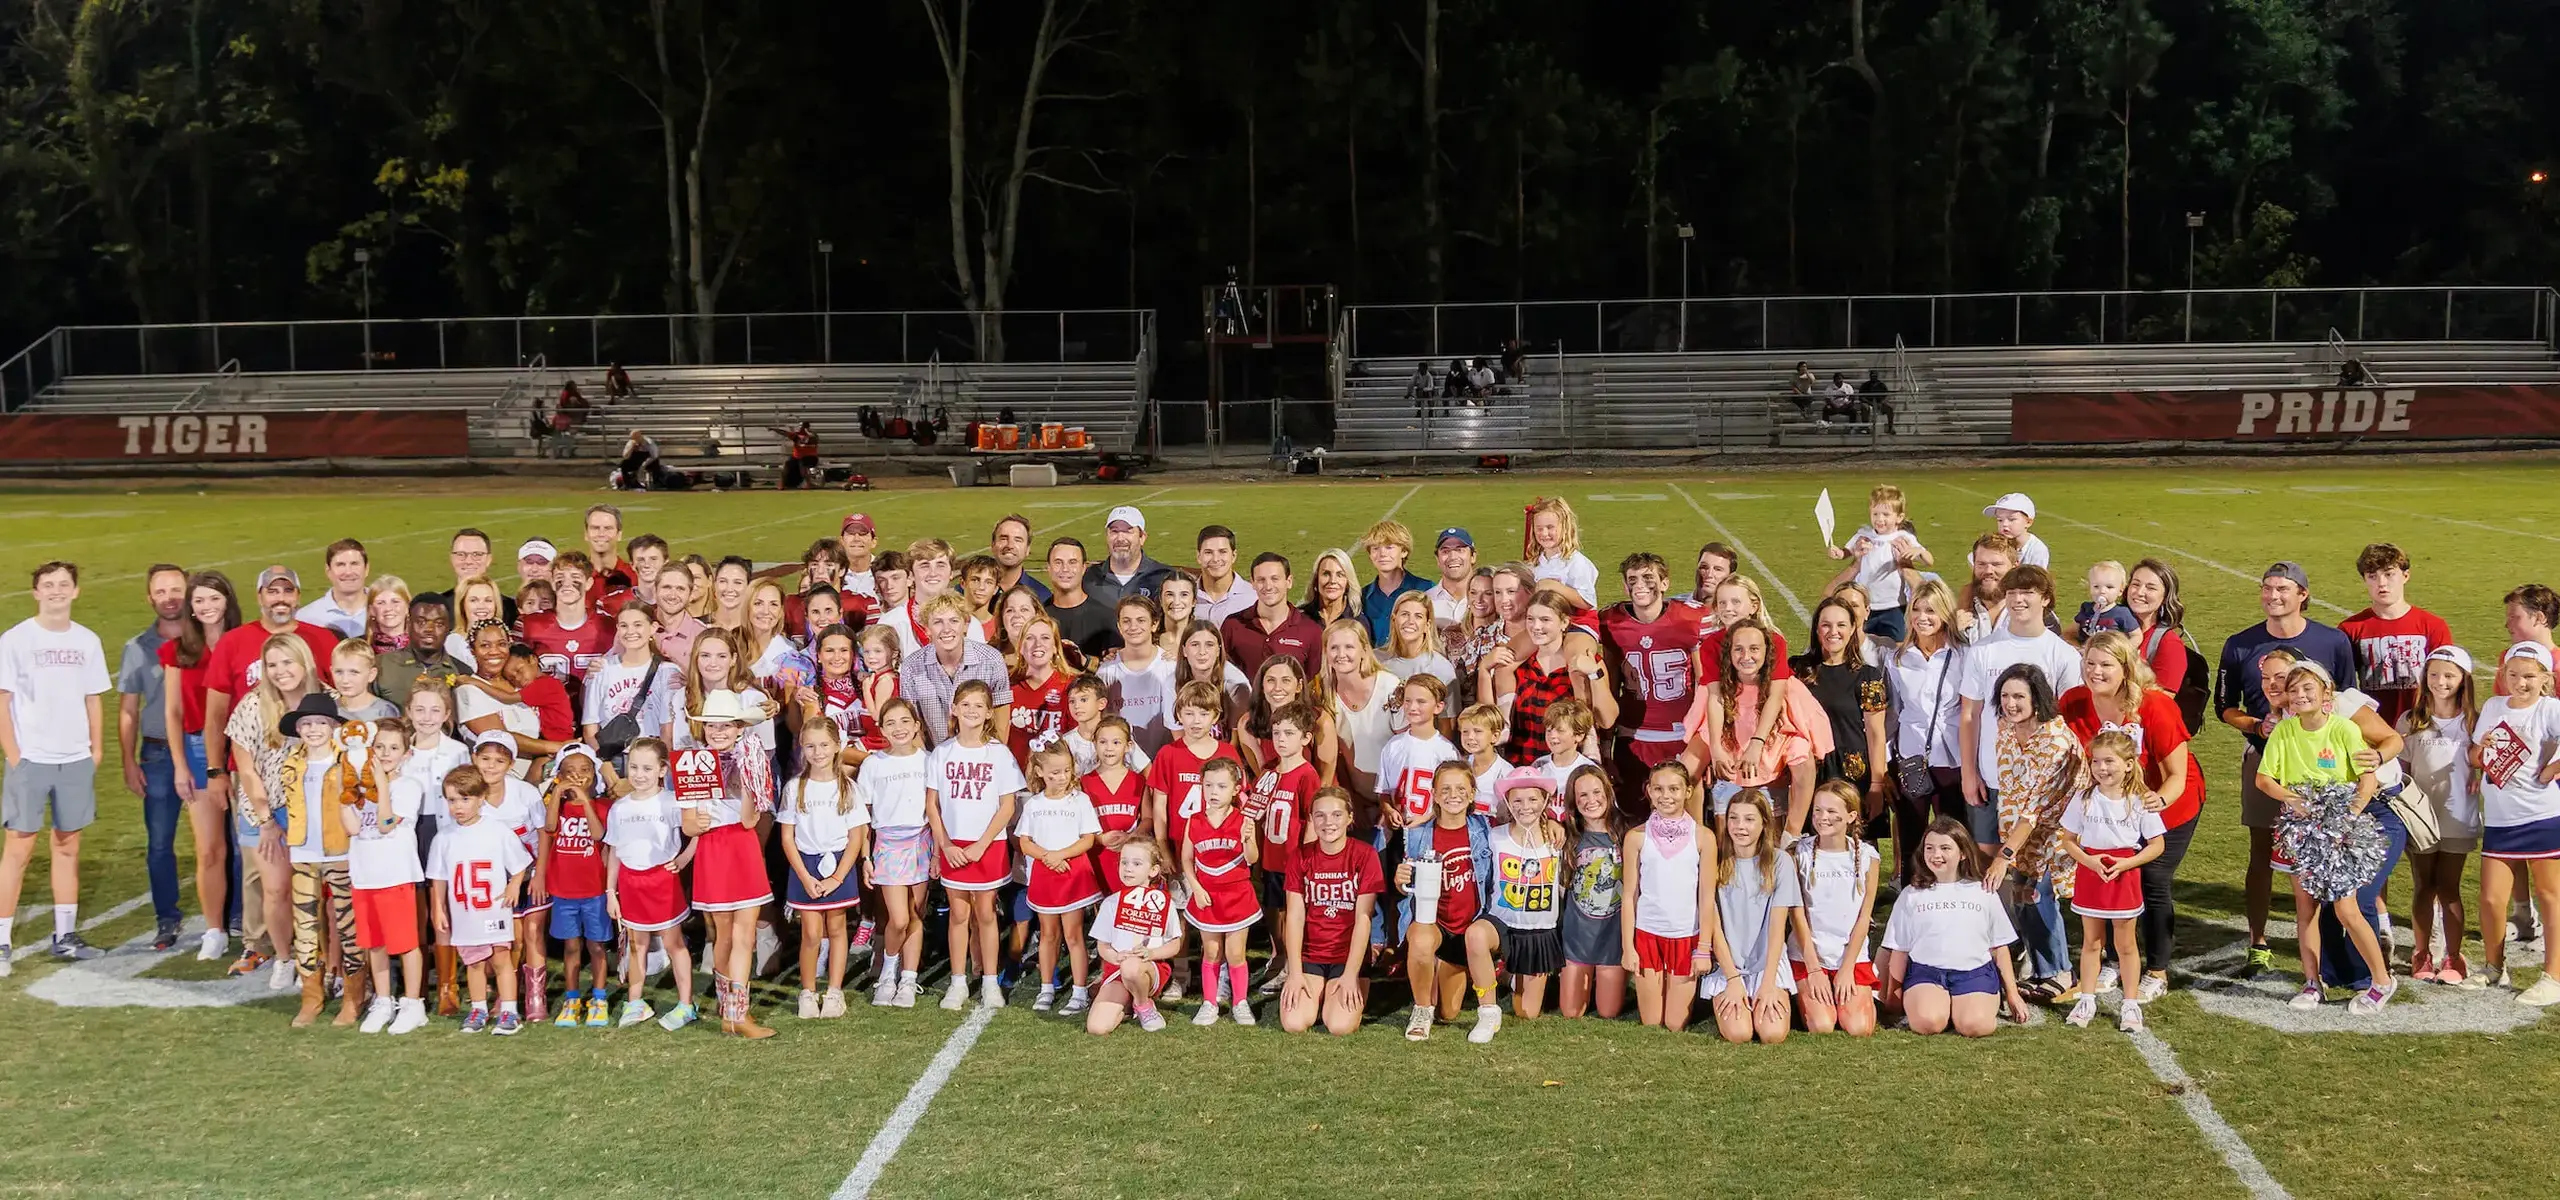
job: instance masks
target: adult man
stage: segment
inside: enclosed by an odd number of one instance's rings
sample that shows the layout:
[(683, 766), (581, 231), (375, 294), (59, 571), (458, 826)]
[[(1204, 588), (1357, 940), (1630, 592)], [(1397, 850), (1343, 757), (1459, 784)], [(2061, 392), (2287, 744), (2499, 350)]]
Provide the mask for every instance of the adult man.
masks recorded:
[(2275, 723), (2263, 691), (2260, 658), (2273, 648), (2291, 649), (2302, 661), (2318, 663), (2335, 679), (2356, 679), (2353, 644), (2344, 632), (2308, 619), (2302, 613), (2311, 593), (2306, 571), (2297, 562), (2279, 561), (2261, 573), (2260, 602), (2266, 620), (2233, 634), (2224, 644), (2216, 684), (2215, 707), (2223, 722), (2242, 733), (2249, 744), (2241, 760), (2241, 822), (2249, 831), (2250, 851), (2244, 886), (2245, 916), (2250, 936), (2248, 970), (2257, 975), (2273, 974), (2273, 954), (2264, 937), (2273, 880), (2272, 854), (2279, 801), (2258, 791), (2255, 784), (2265, 734)]
[(1724, 580), (1736, 574), (1738, 553), (1725, 543), (1711, 541), (1702, 546), (1697, 557), (1694, 576), (1694, 591), (1674, 598), (1711, 610), (1716, 589)]
[[(2001, 832), (1997, 766), (1999, 678), (2010, 668), (2023, 663), (2037, 669), (2056, 696), (2081, 684), (2081, 653), (2045, 624), (2054, 596), (2050, 574), (2040, 567), (2022, 566), (2011, 569), (2002, 579), (2004, 625), (2000, 638), (1975, 641), (1959, 694), (1959, 766), (1968, 826), (1979, 844), (1992, 847)], [(2070, 974), (2067, 938), (2051, 877), (2018, 880), (2023, 896), (2013, 913), (2036, 979), (2062, 979)]]
[(1880, 414), (1887, 433), (1895, 432), (1893, 424), (1895, 409), (1888, 385), (1882, 380), (1878, 371), (1872, 368), (1869, 376), (1858, 388), (1859, 397), (1871, 420)]
[(592, 611), (601, 614), (618, 613), (621, 601), (638, 582), (637, 567), (621, 557), (619, 549), (622, 531), (621, 511), (613, 505), (599, 504), (590, 507), (585, 514), (582, 535), (587, 554), (594, 567), (592, 574), (596, 595), (592, 597)]
[(1067, 640), (1081, 649), (1088, 659), (1097, 660), (1120, 645), (1113, 606), (1096, 599), (1085, 590), (1086, 569), (1085, 548), (1079, 540), (1071, 537), (1056, 538), (1048, 549), (1047, 566), (1054, 589), (1045, 605)]
[(876, 604), (880, 598), (874, 583), (872, 561), (877, 542), (876, 528), (871, 518), (865, 513), (855, 512), (847, 515), (841, 522), (839, 540), (846, 557), (847, 567), (838, 579), (839, 591), (856, 593), (870, 597)]
[(1252, 561), (1248, 578), (1256, 596), (1255, 608), (1228, 618), (1220, 629), (1231, 661), (1251, 679), (1259, 680), (1261, 666), (1273, 655), (1295, 658), (1311, 678), (1322, 656), (1324, 631), (1321, 625), (1289, 602), (1292, 571), (1288, 558), (1267, 551)]
[(1200, 530), (1195, 541), (1195, 559), (1199, 570), (1194, 610), (1194, 616), (1214, 626), (1221, 625), (1229, 616), (1252, 609), (1257, 600), (1248, 582), (1236, 573), (1236, 537), (1231, 528), (1211, 523)]
[[(448, 559), (454, 582), (446, 591), (413, 596), (413, 603), (424, 596), (439, 596), (445, 600), (449, 611), (458, 613), (455, 603), (460, 585), (468, 580), (489, 575), (493, 560), (493, 543), (486, 533), (474, 527), (465, 527), (455, 533), (449, 544)], [(502, 594), (500, 620), (512, 627), (519, 618), (514, 598)]]
[(671, 556), (667, 542), (655, 534), (645, 534), (630, 540), (629, 552), (634, 578), (631, 594), (643, 603), (654, 607), (656, 603), (656, 584)]
[(263, 570), (258, 577), (256, 596), (258, 619), (227, 632), (215, 645), (206, 665), (207, 694), (205, 735), (209, 786), (217, 790), (225, 789), (231, 757), (225, 727), (239, 698), (257, 685), (266, 641), (274, 635), (290, 633), (301, 639), (311, 651), (316, 671), (326, 672), (332, 650), (340, 638), (328, 628), (296, 619), (300, 596), (298, 576), (289, 568), (277, 563)]
[(2394, 724), (2418, 702), (2428, 653), (2453, 642), (2448, 624), (2439, 616), (2410, 604), (2404, 595), (2411, 568), (2406, 554), (2390, 542), (2365, 546), (2357, 559), (2357, 569), (2368, 591), (2370, 606), (2341, 621), (2339, 628), (2351, 641), (2358, 665), (2357, 686), (2376, 699), (2379, 714), (2386, 724)]
[[(519, 585), (534, 582), (550, 582), (553, 564), (559, 553), (552, 543), (545, 539), (535, 538), (522, 543), (517, 552)], [(511, 613), (509, 621), (515, 620)]]
[(1660, 557), (1646, 552), (1628, 555), (1619, 565), (1627, 600), (1600, 611), (1598, 625), (1619, 713), (1613, 762), (1621, 795), (1639, 795), (1647, 772), (1654, 766), (1678, 755), (1688, 738), (1685, 717), (1696, 682), (1695, 655), (1707, 616), (1697, 605), (1667, 599), (1668, 567)]
[(2002, 637), (2002, 612), (2005, 602), (2000, 585), (2010, 570), (2017, 566), (2017, 547), (2013, 540), (1995, 531), (1983, 534), (1975, 540), (1969, 556), (1972, 579), (1964, 594), (1966, 608), (1958, 614), (1958, 622), (1966, 638), (1978, 642)]
[(115, 674), (119, 694), (117, 722), (124, 781), (128, 790), (142, 799), (146, 834), (146, 870), (157, 923), (153, 949), (166, 950), (176, 946), (182, 917), (174, 842), (183, 804), (176, 787), (174, 760), (166, 734), (165, 675), (158, 656), (161, 645), (178, 638), (187, 619), (188, 578), (183, 567), (159, 563), (146, 573), (146, 595), (155, 619), (123, 645)]
[(1116, 608), (1119, 600), (1132, 593), (1155, 597), (1163, 581), (1171, 572), (1170, 567), (1143, 554), (1147, 532), (1144, 514), (1136, 507), (1123, 505), (1110, 510), (1106, 520), (1106, 537), (1109, 548), (1105, 561), (1089, 564), (1084, 577), (1085, 590), (1102, 602)]
[(13, 920), (36, 837), (52, 821), (49, 873), (54, 904), (53, 957), (68, 961), (100, 956), (77, 932), (80, 832), (95, 819), (94, 775), (103, 752), (103, 694), (110, 686), (103, 645), (94, 633), (71, 620), (71, 607), (79, 592), (75, 565), (55, 560), (37, 567), (30, 578), (38, 613), (0, 635), (0, 759), (5, 759), (5, 780), (0, 780), (0, 826), (6, 826), (5, 849), (0, 849), (0, 976), (9, 973)]
[(973, 621), (965, 597), (947, 592), (926, 603), (921, 613), (928, 631), (928, 642), (905, 655), (899, 669), (899, 694), (915, 703), (929, 742), (938, 743), (949, 736), (951, 700), (961, 683), (974, 679), (987, 683), (995, 703), (988, 727), (1000, 736), (1009, 727), (1011, 686), (1002, 653), (989, 644), (968, 637)]
[(990, 555), (998, 565), (998, 596), (1017, 586), (1028, 587), (1044, 604), (1050, 597), (1052, 590), (1025, 569), (1032, 531), (1028, 519), (1018, 514), (1007, 514), (996, 522), (990, 537)]
[(1427, 591), (1435, 623), (1444, 630), (1465, 624), (1468, 586), (1477, 571), (1477, 552), (1470, 532), (1462, 527), (1449, 527), (1440, 531), (1435, 539), (1435, 555), (1441, 576)]
[(405, 711), (419, 679), (472, 674), (472, 668), (447, 652), (444, 645), (453, 625), (450, 609), (440, 596), (431, 595), (412, 600), (407, 627), (408, 647), (383, 654), (378, 661), (377, 691)]
[(351, 537), (330, 544), (324, 556), (324, 568), (331, 589), (321, 597), (303, 606), (296, 615), (300, 620), (328, 628), (342, 638), (355, 637), (362, 634), (367, 624), (365, 580), (369, 570), (369, 557), (362, 543)]
[(1368, 628), (1372, 647), (1386, 647), (1390, 641), (1394, 603), (1403, 593), (1426, 591), (1430, 585), (1404, 569), (1412, 550), (1412, 535), (1406, 526), (1391, 519), (1375, 523), (1361, 540), (1375, 573), (1372, 583), (1363, 586), (1359, 594), (1359, 615)]
[(657, 581), (654, 614), (657, 626), (656, 639), (660, 654), (671, 662), (683, 665), (690, 664), (693, 644), (705, 627), (704, 623), (687, 612), (693, 597), (693, 583), (689, 573), (681, 568), (662, 572)]
[(590, 612), (586, 600), (592, 564), (583, 552), (573, 551), (560, 555), (552, 565), (555, 606), (550, 612), (531, 614), (524, 618), (521, 640), (535, 649), (538, 669), (562, 683), (574, 707), (583, 697), (585, 672), (614, 645), (614, 623)]

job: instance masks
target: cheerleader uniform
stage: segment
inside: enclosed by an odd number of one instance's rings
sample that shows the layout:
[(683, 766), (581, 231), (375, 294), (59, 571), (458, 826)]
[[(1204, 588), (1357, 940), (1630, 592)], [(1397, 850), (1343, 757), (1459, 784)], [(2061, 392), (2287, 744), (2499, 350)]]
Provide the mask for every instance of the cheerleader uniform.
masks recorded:
[(662, 789), (649, 795), (631, 794), (615, 802), (610, 808), (604, 840), (620, 865), (615, 881), (623, 924), (633, 931), (646, 932), (672, 928), (683, 921), (688, 904), (673, 864), (683, 845), (680, 817), (672, 794)]
[[(1146, 779), (1142, 771), (1127, 770), (1117, 787), (1105, 784), (1098, 772), (1087, 773), (1079, 780), (1081, 789), (1091, 803), (1102, 833), (1129, 833), (1138, 829), (1146, 815)], [(1096, 851), (1098, 875), (1103, 887), (1116, 889), (1120, 884), (1117, 851), (1107, 846), (1098, 846)]]
[(1563, 965), (1564, 957), (1559, 923), (1561, 919), (1559, 885), (1563, 853), (1555, 846), (1528, 847), (1515, 838), (1513, 825), (1495, 827), (1491, 839), (1493, 873), (1488, 905), (1500, 936), (1499, 956), (1508, 973), (1539, 976), (1554, 974)]
[[(1060, 798), (1037, 793), (1026, 797), (1016, 824), (1017, 834), (1044, 852), (1060, 853), (1088, 835), (1097, 836), (1103, 832), (1091, 799), (1080, 789)], [(1034, 912), (1054, 914), (1078, 911), (1101, 902), (1105, 890), (1095, 871), (1096, 855), (1088, 853), (1068, 858), (1066, 871), (1054, 870), (1026, 856), (1028, 905)]]
[[(851, 843), (852, 831), (869, 826), (870, 815), (855, 786), (841, 779), (818, 784), (804, 778), (793, 780), (785, 790), (785, 801), (775, 812), (775, 822), (792, 828), (792, 843), (802, 867), (813, 878), (823, 880), (833, 876)], [(786, 881), (786, 901), (794, 912), (818, 912), (842, 910), (859, 904), (859, 890), (850, 874), (825, 896), (811, 897), (798, 871), (790, 871)]]
[[(1858, 907), (1868, 873), (1880, 860), (1880, 853), (1869, 843), (1854, 840), (1852, 851), (1818, 851), (1810, 838), (1800, 841), (1794, 855), (1797, 871), (1803, 882), (1803, 905), (1822, 971), (1836, 972), (1851, 949), (1849, 939), (1859, 917), (1868, 915)], [(1872, 961), (1863, 939), (1855, 947), (1854, 984), (1872, 989), (1877, 986)], [(1799, 944), (1789, 937), (1787, 947), (1793, 977), (1800, 983), (1815, 966), (1804, 961)]]
[(2480, 768), (2483, 855), (2509, 861), (2560, 858), (2560, 785), (2541, 783), (2540, 774), (2553, 742), (2560, 739), (2560, 701), (2546, 697), (2522, 706), (2505, 697), (2494, 697), (2483, 704), (2475, 726)]
[[(2128, 798), (2109, 797), (2092, 786), (2072, 801), (2061, 820), (2061, 828), (2077, 838), (2084, 853), (2110, 865), (2136, 856), (2148, 841), (2165, 836), (2165, 827), (2158, 814)], [(2121, 872), (2110, 882), (2085, 863), (2077, 863), (2071, 904), (2073, 911), (2085, 917), (2112, 920), (2133, 919), (2145, 910), (2138, 870)]]
[(693, 909), (702, 912), (722, 912), (758, 908), (774, 899), (757, 837), (740, 822), (749, 805), (761, 813), (772, 810), (769, 758), (743, 736), (735, 749), (719, 753), (722, 783), (718, 795), (698, 802), (711, 827), (697, 839), (692, 867)]
[(1697, 824), (1683, 814), (1669, 818), (1653, 817), (1640, 829), (1635, 940), (1639, 969), (1681, 975), (1690, 973), (1701, 930), (1697, 896), (1701, 861)]
[(1010, 848), (1003, 829), (992, 828), (1002, 800), (1025, 790), (1025, 782), (1007, 746), (994, 740), (972, 748), (953, 738), (934, 748), (927, 771), (927, 785), (938, 795), (945, 834), (955, 846), (992, 838), (983, 856), (974, 862), (954, 868), (934, 855), (937, 870), (946, 888), (962, 891), (994, 891), (1012, 880)]
[(875, 752), (863, 761), (855, 785), (858, 801), (869, 813), (873, 829), (870, 881), (874, 887), (911, 886), (928, 882), (933, 854), (926, 814), (926, 793), (931, 756), (923, 750), (900, 756), (883, 752)]
[(1202, 890), (1188, 898), (1184, 913), (1192, 924), (1205, 933), (1220, 933), (1246, 929), (1261, 917), (1261, 906), (1246, 858), (1247, 839), (1255, 833), (1240, 807), (1231, 806), (1224, 819), (1214, 821), (1205, 810), (1184, 822), (1183, 842), (1192, 850), (1192, 870)]

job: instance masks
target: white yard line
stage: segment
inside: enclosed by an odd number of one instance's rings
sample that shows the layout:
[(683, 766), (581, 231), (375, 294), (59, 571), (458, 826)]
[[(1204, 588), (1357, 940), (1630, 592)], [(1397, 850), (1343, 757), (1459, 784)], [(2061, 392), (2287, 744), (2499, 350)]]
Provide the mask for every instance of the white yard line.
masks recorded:
[(2560, 542), (2560, 536), (2518, 529), (2403, 509), (2391, 508), (2343, 499), (2335, 495), (2322, 494), (2318, 497), (2321, 503), (2367, 510), (2396, 516), (2428, 520), (2480, 531), (2549, 542)]
[(1031, 537), (1065, 528), (1098, 512), (1106, 512), (1111, 508), (1124, 505), (1133, 506), (1178, 489), (1167, 486), (1131, 499), (1116, 499), (1104, 504), (1081, 509), (1065, 519), (1031, 531)]
[(937, 1094), (942, 1090), (998, 1010), (981, 1006), (972, 1011), (946, 1042), (867, 1146), (856, 1166), (833, 1193), (833, 1200), (862, 1200), (869, 1195), (914, 1128), (920, 1123)]
[[(2203, 556), (2179, 547), (2138, 538), (2098, 525), (2061, 516), (2040, 506), (2037, 519), (2088, 531), (2113, 539), (2189, 560), (2253, 584), (2261, 582), (2261, 576)], [(2347, 615), (2354, 611), (2314, 595), (2309, 600), (2309, 604), (2341, 615)], [(1992, 499), (1992, 495), (1941, 482), (1939, 486), (1980, 499)]]
[(2171, 1090), (2181, 1108), (2254, 1200), (2289, 1200), (2290, 1194), (2273, 1176), (2238, 1132), (2219, 1114), (2201, 1086), (2185, 1072), (2170, 1044), (2145, 1029), (2127, 1035), (2154, 1076)]
[(1759, 578), (1775, 588), (1800, 621), (1810, 623), (1811, 612), (1788, 584), (1740, 538), (1704, 507), (1684, 488), (1676, 482), (1667, 482), (1667, 486), (1693, 509), (1723, 541), (1732, 546), (1756, 571)]
[(1423, 483), (1417, 483), (1397, 499), (1380, 519), (1381, 522), (1393, 519), (1406, 503), (1424, 487)]
[[(10, 955), (13, 963), (50, 953), (50, 918), (55, 905), (23, 906), (12, 925), (44, 930), (41, 936), (16, 946)], [(78, 930), (85, 933), (130, 914), (151, 903), (151, 894), (147, 891), (94, 914), (79, 923)], [(192, 881), (182, 880), (182, 893)]]

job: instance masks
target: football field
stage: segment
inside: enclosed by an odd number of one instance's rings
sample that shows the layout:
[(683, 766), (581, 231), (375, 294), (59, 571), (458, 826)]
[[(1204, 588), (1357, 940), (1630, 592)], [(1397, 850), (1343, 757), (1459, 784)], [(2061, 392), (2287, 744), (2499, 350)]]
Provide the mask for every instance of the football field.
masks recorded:
[[(2285, 1009), (2292, 982), (2236, 983), (2245, 837), (2236, 820), (2237, 735), (2215, 723), (2195, 744), (2208, 781), (2203, 823), (2178, 878), (2180, 961), (2145, 1034), (2067, 1027), (2054, 1012), (1986, 1039), (1793, 1037), (1781, 1046), (1729, 1046), (1698, 1026), (1675, 1036), (1624, 1021), (1511, 1020), (1487, 1047), (1446, 1026), (1424, 1045), (1403, 1040), (1403, 990), (1380, 987), (1366, 1026), (1345, 1040), (1281, 1034), (1272, 1003), (1257, 1027), (1192, 1028), (1187, 1001), (1163, 1033), (1086, 1037), (1080, 1023), (1029, 1013), (1027, 988), (999, 1013), (874, 1009), (857, 996), (846, 1019), (803, 1023), (784, 1011), (797, 983), (759, 989), (759, 1013), (781, 1036), (745, 1045), (706, 1029), (529, 1030), (513, 1039), (460, 1036), (450, 1020), (401, 1039), (286, 1026), (293, 996), (219, 979), (220, 965), (152, 953), (139, 804), (108, 766), (83, 861), (82, 921), (107, 958), (60, 967), (34, 953), (50, 923), (41, 853), (19, 907), (17, 973), (0, 990), (0, 1195), (865, 1194), (881, 1196), (1661, 1196), (1682, 1195), (2459, 1196), (2536, 1193), (2560, 1144), (2560, 1025), (2507, 995), (2407, 983), (2407, 874), (2393, 887), (2404, 986), (2387, 1012), (2368, 1020)], [(1887, 465), (1720, 474), (1634, 470), (1239, 483), (1192, 475), (1052, 490), (950, 490), (931, 480), (870, 492), (609, 495), (554, 482), (434, 479), (11, 483), (0, 491), (0, 626), (31, 614), (27, 570), (57, 556), (83, 567), (77, 616), (114, 651), (147, 621), (142, 574), (163, 559), (248, 582), (271, 560), (294, 565), (317, 597), (322, 547), (350, 534), (418, 591), (447, 585), (446, 539), (463, 524), (489, 530), (502, 564), (533, 535), (573, 546), (586, 504), (623, 500), (626, 534), (659, 533), (682, 552), (791, 560), (851, 508), (872, 513), (885, 548), (935, 534), (967, 552), (1010, 510), (1029, 516), (1037, 549), (1068, 533), (1100, 551), (1104, 511), (1131, 502), (1147, 511), (1154, 557), (1185, 566), (1198, 525), (1232, 526), (1243, 557), (1277, 549), (1300, 567), (1391, 515), (1417, 532), (1467, 526), (1489, 566), (1516, 554), (1525, 502), (1558, 494), (1573, 503), (1610, 603), (1622, 555), (1659, 552), (1681, 580), (1705, 540), (1736, 545), (1776, 624), (1798, 645), (1832, 563), (1811, 514), (1826, 487), (1849, 531), (1876, 483), (1902, 485), (1920, 536), (1952, 576), (1995, 495), (2032, 494), (2067, 607), (2090, 561), (2160, 556), (2181, 573), (2189, 627), (2209, 661), (2225, 636), (2257, 621), (2257, 573), (2276, 558), (2308, 566), (2314, 619), (2332, 623), (2366, 603), (2352, 563), (2367, 542), (2397, 541), (2416, 563), (2410, 593), (2485, 662), (2503, 647), (2500, 595), (2559, 573), (2560, 493), (2548, 459), (2355, 460), (1897, 469)], [(2291, 972), (2291, 921), (2276, 921), (2277, 962)], [(2514, 950), (2517, 984), (2535, 979), (2539, 953)]]

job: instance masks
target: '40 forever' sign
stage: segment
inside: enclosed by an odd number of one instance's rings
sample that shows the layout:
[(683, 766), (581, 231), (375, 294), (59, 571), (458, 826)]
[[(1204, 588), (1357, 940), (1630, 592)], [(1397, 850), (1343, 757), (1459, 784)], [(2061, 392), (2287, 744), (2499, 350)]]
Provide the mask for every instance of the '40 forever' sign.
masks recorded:
[(704, 747), (677, 751), (673, 758), (671, 787), (679, 803), (697, 803), (717, 799), (722, 793), (721, 767), (717, 753)]

